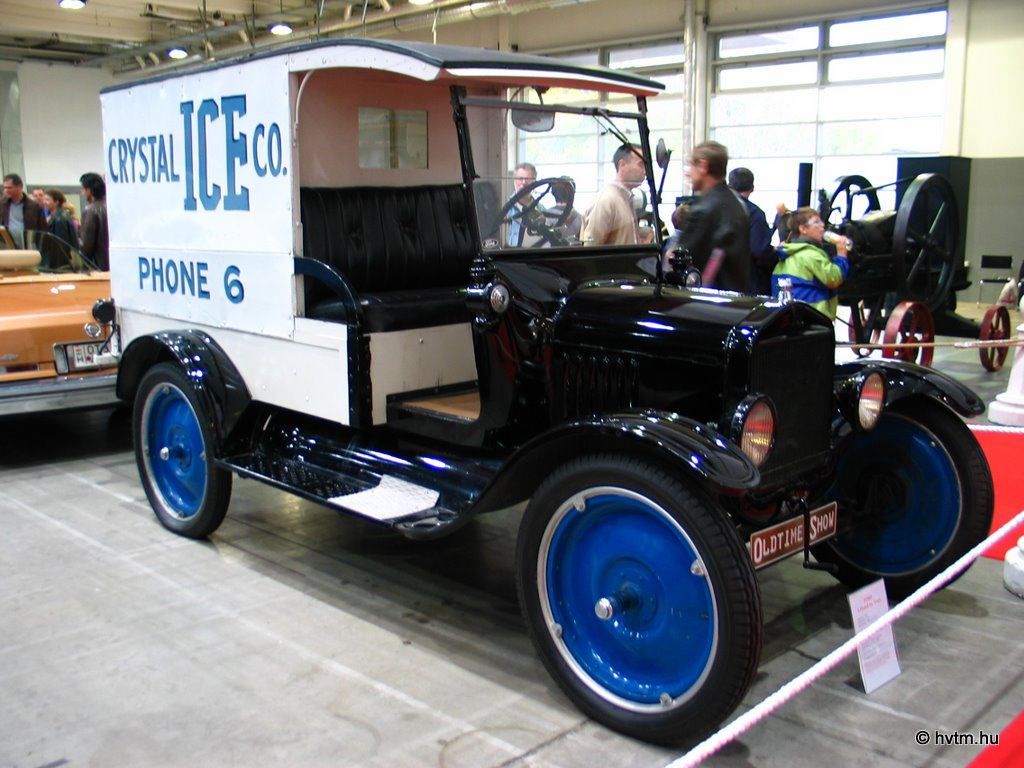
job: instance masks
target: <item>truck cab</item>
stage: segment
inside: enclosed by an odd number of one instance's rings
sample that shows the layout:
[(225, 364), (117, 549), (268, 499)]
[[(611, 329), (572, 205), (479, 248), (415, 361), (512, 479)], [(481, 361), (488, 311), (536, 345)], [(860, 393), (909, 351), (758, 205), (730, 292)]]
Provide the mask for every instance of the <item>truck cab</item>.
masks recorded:
[[(418, 539), (442, 536), (486, 512), (527, 501), (517, 544), (517, 582), (524, 618), (546, 667), (579, 708), (607, 726), (656, 743), (689, 742), (719, 725), (738, 704), (756, 672), (763, 637), (756, 570), (795, 553), (853, 586), (884, 577), (894, 592), (913, 590), (984, 537), (992, 516), (992, 483), (984, 456), (960, 418), (984, 408), (975, 395), (948, 377), (910, 364), (864, 360), (836, 365), (832, 323), (810, 306), (687, 286), (662, 259), (659, 225), (653, 244), (598, 245), (569, 225), (572, 210), (586, 211), (617, 148), (626, 144), (644, 160), (655, 222), (659, 203), (646, 111), (661, 85), (629, 74), (504, 52), (371, 40), (330, 40), (264, 53), (106, 90), (102, 96), (120, 397), (134, 402), (133, 433), (140, 478), (160, 523), (193, 539), (212, 535), (227, 513), (233, 475), (249, 477)], [(525, 157), (539, 169), (536, 181), (517, 188), (512, 168)]]

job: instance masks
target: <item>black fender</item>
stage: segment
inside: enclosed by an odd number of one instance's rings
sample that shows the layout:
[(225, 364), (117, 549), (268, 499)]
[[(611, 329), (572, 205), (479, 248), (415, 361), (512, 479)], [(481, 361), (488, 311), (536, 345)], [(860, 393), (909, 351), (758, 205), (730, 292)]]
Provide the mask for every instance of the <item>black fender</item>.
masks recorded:
[(199, 330), (172, 330), (139, 337), (132, 341), (124, 351), (119, 364), (116, 390), (119, 397), (126, 400), (133, 400), (141, 379), (149, 368), (161, 362), (173, 362), (180, 366), (192, 383), (220, 446), (252, 399), (242, 377), (228, 356), (210, 336)]
[(710, 493), (738, 495), (759, 485), (761, 473), (739, 447), (705, 424), (660, 410), (602, 415), (568, 422), (538, 436), (522, 446), (505, 461), (473, 507), (476, 512), (500, 509), (525, 500), (554, 468), (568, 459), (585, 454), (613, 452), (648, 457), (694, 481)]
[(970, 389), (944, 373), (915, 364), (892, 360), (863, 360), (836, 365), (834, 377), (834, 391), (838, 398), (860, 374), (869, 370), (877, 370), (885, 376), (887, 388), (886, 408), (907, 397), (924, 396), (938, 400), (962, 416), (970, 417), (979, 415), (985, 411), (985, 403)]

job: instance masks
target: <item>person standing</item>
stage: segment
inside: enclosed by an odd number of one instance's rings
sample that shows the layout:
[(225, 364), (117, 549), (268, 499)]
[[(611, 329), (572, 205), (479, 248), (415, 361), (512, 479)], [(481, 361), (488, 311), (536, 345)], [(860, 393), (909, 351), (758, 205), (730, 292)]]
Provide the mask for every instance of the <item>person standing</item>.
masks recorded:
[(728, 176), (728, 185), (740, 198), (748, 213), (751, 260), (750, 292), (760, 295), (771, 295), (771, 276), (778, 259), (775, 249), (771, 245), (772, 228), (768, 225), (765, 212), (749, 199), (754, 187), (754, 174), (744, 166), (732, 170)]
[[(523, 209), (533, 201), (533, 197), (527, 194), (517, 200), (516, 204), (510, 213), (507, 234), (507, 244), (512, 247), (523, 247), (526, 229), (523, 225), (522, 218)], [(513, 174), (513, 182), (516, 194), (525, 187), (537, 181), (537, 168), (529, 162), (521, 162), (515, 168)]]
[(683, 229), (673, 238), (678, 246), (688, 250), (694, 267), (701, 272), (703, 285), (720, 289), (745, 293), (750, 293), (751, 262), (749, 221), (745, 207), (725, 182), (728, 160), (728, 149), (718, 142), (708, 141), (700, 144), (694, 148), (688, 160), (686, 173), (693, 190), (699, 197), (690, 207)]
[(3, 177), (3, 197), (0, 203), (0, 224), (7, 228), (17, 248), (26, 248), (26, 232), (35, 231), (46, 231), (46, 222), (41, 208), (31, 197), (24, 195), (24, 182), (18, 174), (10, 173)]
[(839, 237), (836, 241), (837, 256), (831, 257), (824, 249), (825, 226), (818, 211), (810, 207), (802, 207), (793, 213), (790, 220), (790, 239), (778, 248), (779, 262), (773, 271), (772, 280), (773, 295), (780, 296), (779, 279), (785, 277), (791, 280), (792, 297), (810, 304), (834, 320), (837, 313), (839, 288), (849, 272), (848, 252), (849, 242), (845, 237)]
[(105, 197), (105, 182), (97, 173), (86, 173), (81, 176), (82, 195), (87, 203), (83, 211), (80, 235), (83, 255), (102, 270), (109, 270), (109, 238)]
[(620, 146), (612, 156), (617, 176), (603, 188), (584, 217), (580, 239), (585, 246), (635, 244), (639, 243), (638, 223), (632, 200), (631, 191), (646, 179), (646, 164), (638, 148), (628, 143)]

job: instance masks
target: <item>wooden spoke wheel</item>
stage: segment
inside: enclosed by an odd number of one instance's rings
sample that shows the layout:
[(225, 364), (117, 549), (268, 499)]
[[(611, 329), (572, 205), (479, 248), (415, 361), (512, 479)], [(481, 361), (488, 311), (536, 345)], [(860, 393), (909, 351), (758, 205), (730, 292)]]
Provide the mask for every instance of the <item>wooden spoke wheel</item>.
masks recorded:
[[(993, 306), (987, 310), (982, 320), (979, 339), (983, 341), (995, 341), (1008, 340), (1010, 336), (1010, 319), (1008, 309), (1003, 306)], [(978, 349), (982, 365), (987, 371), (998, 371), (1004, 364), (1008, 354), (1008, 347), (1003, 346), (999, 347), (983, 347)]]
[(884, 344), (895, 344), (912, 345), (891, 349), (887, 348), (883, 352), (883, 357), (909, 362), (917, 362), (924, 366), (931, 366), (934, 350), (931, 345), (934, 341), (934, 321), (928, 306), (921, 302), (902, 302), (895, 307), (886, 324), (884, 335)]
[[(879, 305), (868, 306), (867, 300), (861, 300), (850, 306), (850, 321), (848, 325), (848, 338), (851, 343), (869, 344), (877, 344), (881, 340), (882, 332), (880, 321), (881, 315)], [(861, 347), (853, 346), (853, 351), (859, 357), (865, 357), (870, 356), (873, 350), (871, 347)]]

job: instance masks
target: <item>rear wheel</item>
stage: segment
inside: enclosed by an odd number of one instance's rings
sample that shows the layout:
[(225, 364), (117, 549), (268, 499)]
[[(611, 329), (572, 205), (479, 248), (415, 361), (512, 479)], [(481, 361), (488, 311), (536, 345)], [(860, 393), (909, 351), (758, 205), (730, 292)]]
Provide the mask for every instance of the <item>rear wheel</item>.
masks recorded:
[(204, 538), (215, 530), (224, 518), (230, 497), (232, 480), (230, 472), (216, 468), (212, 461), (213, 433), (191, 383), (180, 368), (170, 363), (161, 363), (149, 370), (142, 379), (136, 396), (133, 419), (133, 439), (137, 466), (149, 501), (161, 523), (171, 531), (190, 538)]
[(620, 456), (595, 456), (574, 460), (554, 472), (535, 494), (524, 516), (517, 546), (517, 583), (526, 622), (547, 670), (584, 713), (609, 727), (647, 741), (669, 744), (693, 741), (719, 725), (738, 704), (757, 670), (763, 636), (760, 596), (751, 561), (729, 518), (666, 472), (642, 461)]
[(987, 461), (976, 439), (960, 418), (932, 399), (921, 398), (897, 404), (884, 414), (873, 431), (854, 436), (840, 458), (835, 482), (828, 496), (839, 503), (841, 524), (845, 517), (853, 526), (813, 549), (817, 559), (837, 565), (837, 579), (855, 588), (884, 577), (889, 595), (903, 597), (933, 577), (986, 537), (991, 525), (994, 499), (992, 479)]

